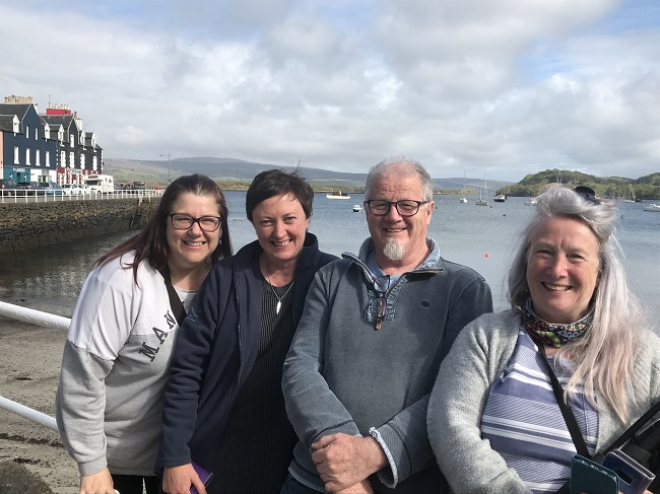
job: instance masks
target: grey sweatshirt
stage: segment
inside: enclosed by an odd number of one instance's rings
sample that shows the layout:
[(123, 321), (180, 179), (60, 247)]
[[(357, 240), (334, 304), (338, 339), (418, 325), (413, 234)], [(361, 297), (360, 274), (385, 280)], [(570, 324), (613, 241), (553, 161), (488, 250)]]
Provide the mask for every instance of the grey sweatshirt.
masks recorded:
[[(108, 466), (112, 473), (128, 475), (152, 475), (160, 436), (163, 391), (167, 378), (168, 365), (178, 325), (170, 309), (168, 296), (163, 277), (144, 260), (138, 268), (138, 287), (134, 282), (132, 269), (123, 269), (117, 258), (92, 271), (84, 283), (72, 319), (65, 346), (56, 403), (56, 417), (61, 436), (67, 450), (77, 463), (81, 475), (93, 474)], [(132, 257), (127, 255), (124, 260), (131, 263)]]
[(371, 480), (373, 487), (379, 492), (398, 491), (422, 492), (437, 491), (444, 483), (434, 464), (426, 430), (426, 413), (428, 397), (440, 364), (460, 330), (471, 320), (492, 309), (491, 292), (484, 279), (471, 269), (443, 260), (434, 241), (428, 240), (433, 250), (425, 262), (413, 271), (403, 274), (387, 292), (387, 311), (380, 330), (375, 330), (378, 295), (373, 286), (373, 276), (365, 265), (373, 244), (369, 238), (362, 247), (358, 258), (350, 255), (319, 270), (308, 294), (306, 306), (284, 366), (283, 389), (288, 415), (300, 440), (295, 449), (290, 472), (297, 480), (323, 492), (322, 482), (311, 459), (311, 444), (324, 435), (340, 432), (355, 435), (373, 435), (382, 447), (390, 464)]

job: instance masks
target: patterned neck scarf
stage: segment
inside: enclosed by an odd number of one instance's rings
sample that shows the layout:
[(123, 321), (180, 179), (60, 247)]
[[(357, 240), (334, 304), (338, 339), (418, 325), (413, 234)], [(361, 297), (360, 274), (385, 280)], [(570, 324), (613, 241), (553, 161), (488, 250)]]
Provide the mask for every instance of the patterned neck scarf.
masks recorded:
[(523, 308), (522, 320), (524, 326), (533, 338), (541, 341), (545, 344), (558, 348), (567, 343), (583, 336), (586, 332), (592, 320), (593, 313), (591, 311), (581, 319), (575, 322), (567, 324), (551, 324), (539, 318), (534, 312), (532, 308), (532, 302), (530, 297)]

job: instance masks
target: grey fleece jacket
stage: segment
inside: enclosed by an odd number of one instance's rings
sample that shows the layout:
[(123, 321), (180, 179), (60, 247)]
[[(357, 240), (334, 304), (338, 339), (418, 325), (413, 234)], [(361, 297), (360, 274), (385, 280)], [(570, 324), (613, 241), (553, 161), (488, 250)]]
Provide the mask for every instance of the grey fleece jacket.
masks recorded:
[[(428, 431), (431, 444), (440, 466), (455, 493), (527, 494), (531, 492), (513, 469), (509, 468), (500, 454), (492, 449), (488, 440), (481, 439), (480, 422), (490, 387), (503, 371), (514, 351), (521, 322), (519, 316), (510, 311), (483, 315), (463, 330), (442, 365), (430, 399), (428, 411)], [(660, 400), (660, 339), (648, 330), (642, 330), (642, 334), (632, 380), (635, 386), (629, 390), (628, 402), (631, 424)], [(628, 428), (603, 399), (596, 398), (600, 407), (597, 452), (603, 451)]]
[(440, 364), (460, 330), (471, 320), (492, 309), (491, 292), (484, 279), (471, 269), (443, 260), (434, 241), (427, 240), (433, 248), (425, 262), (412, 271), (404, 274), (386, 293), (387, 310), (380, 330), (375, 330), (378, 294), (373, 287), (373, 276), (365, 265), (368, 254), (374, 247), (369, 238), (361, 248), (359, 258), (344, 253), (344, 259), (328, 265), (318, 271), (309, 291), (305, 308), (284, 365), (283, 390), (288, 416), (300, 440), (294, 451), (294, 458), (289, 471), (301, 483), (320, 491), (324, 486), (311, 459), (311, 444), (323, 436), (340, 432), (353, 435), (372, 435), (379, 442), (389, 461), (389, 466), (370, 479), (376, 492), (437, 492), (445, 484), (433, 459), (426, 432), (426, 413), (428, 397)]

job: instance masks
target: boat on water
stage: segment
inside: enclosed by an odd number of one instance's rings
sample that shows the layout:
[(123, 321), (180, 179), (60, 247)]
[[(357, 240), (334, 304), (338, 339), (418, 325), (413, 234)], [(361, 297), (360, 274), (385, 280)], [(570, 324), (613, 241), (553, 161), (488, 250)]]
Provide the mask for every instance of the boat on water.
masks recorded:
[(626, 203), (633, 203), (637, 202), (636, 199), (635, 193), (632, 184), (629, 184), (629, 186), (631, 194), (631, 198), (627, 198), (622, 200), (621, 202)]
[(341, 191), (337, 191), (337, 192), (332, 191), (332, 192), (327, 194), (326, 197), (328, 199), (338, 199), (349, 200), (350, 196), (346, 194)]
[(530, 197), (530, 200), (524, 203), (525, 206), (533, 206), (537, 204), (537, 199), (534, 197)]
[(482, 188), (480, 188), (479, 197), (480, 198), (476, 201), (476, 205), (481, 206), (489, 206), (489, 203), (486, 197), (486, 183), (485, 174), (484, 176), (484, 183)]
[(461, 196), (459, 200), (459, 203), (462, 204), (467, 204), (468, 202), (467, 198), (465, 196), (465, 173), (464, 171), (464, 176), (463, 187), (461, 191)]
[(644, 207), (644, 211), (655, 212), (660, 212), (660, 204), (651, 203)]
[(355, 204), (353, 207), (353, 212), (360, 212), (364, 210), (360, 204)]
[(495, 195), (494, 202), (505, 202), (506, 200), (506, 195), (502, 194)]

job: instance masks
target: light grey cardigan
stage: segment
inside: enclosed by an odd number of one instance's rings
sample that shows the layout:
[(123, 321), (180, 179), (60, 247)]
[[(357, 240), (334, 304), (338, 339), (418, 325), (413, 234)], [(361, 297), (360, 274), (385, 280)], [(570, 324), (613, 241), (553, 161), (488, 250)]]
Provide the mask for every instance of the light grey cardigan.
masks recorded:
[[(440, 467), (455, 493), (531, 493), (530, 489), (525, 485), (514, 470), (508, 467), (501, 455), (492, 449), (488, 440), (481, 438), (480, 422), (490, 387), (501, 374), (512, 355), (516, 344), (521, 321), (511, 310), (495, 314), (485, 314), (468, 325), (459, 335), (442, 365), (430, 398), (427, 421), (430, 442)], [(660, 399), (660, 339), (650, 331), (642, 330), (641, 343), (634, 370), (633, 388), (629, 390), (628, 404), (631, 421), (638, 419)], [(600, 399), (597, 451), (602, 451), (625, 431), (627, 425), (623, 424), (604, 399)]]

